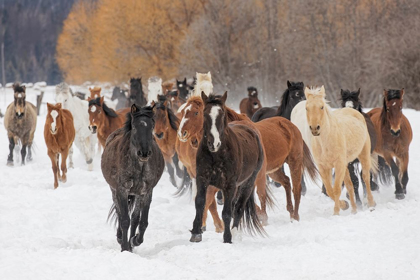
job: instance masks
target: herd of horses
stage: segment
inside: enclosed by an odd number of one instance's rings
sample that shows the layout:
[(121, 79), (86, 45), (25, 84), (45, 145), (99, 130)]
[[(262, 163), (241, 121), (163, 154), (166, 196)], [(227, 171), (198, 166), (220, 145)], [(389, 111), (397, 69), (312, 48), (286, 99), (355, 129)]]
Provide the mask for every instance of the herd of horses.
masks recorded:
[[(325, 194), (334, 201), (333, 213), (337, 215), (351, 206), (352, 214), (363, 206), (359, 193), (359, 169), (368, 208), (372, 211), (376, 205), (371, 191), (378, 190), (378, 183), (390, 183), (394, 177), (396, 199), (404, 199), (407, 192), (409, 149), (412, 138), (412, 130), (409, 122), (402, 112), (404, 90), (383, 90), (383, 106), (364, 113), (360, 100), (360, 91), (341, 90), (342, 109), (332, 110), (328, 104), (324, 87), (305, 87), (303, 82), (287, 82), (287, 88), (281, 97), (281, 105), (274, 107), (261, 107), (256, 87), (248, 87), (248, 95), (240, 103), (240, 114), (227, 106), (227, 91), (222, 95), (214, 95), (211, 73), (198, 73), (192, 85), (185, 80), (174, 83), (164, 82), (158, 77), (148, 79), (148, 95), (144, 93), (141, 79), (131, 78), (129, 92), (115, 87), (111, 100), (119, 100), (115, 111), (104, 98), (99, 87), (89, 88), (91, 96), (85, 101), (73, 94), (66, 82), (56, 86), (56, 104), (47, 104), (48, 111), (44, 129), (44, 136), (54, 175), (54, 188), (58, 188), (58, 181), (66, 182), (67, 162), (69, 156), (69, 167), (72, 167), (73, 142), (85, 157), (88, 170), (93, 170), (93, 158), (96, 152), (102, 152), (101, 167), (104, 178), (111, 188), (113, 203), (108, 217), (117, 222), (117, 240), (123, 251), (129, 251), (143, 242), (153, 190), (159, 181), (166, 166), (171, 182), (177, 189), (179, 195), (190, 189), (195, 200), (196, 213), (191, 232), (191, 242), (200, 242), (206, 228), (207, 212), (212, 215), (216, 232), (223, 232), (223, 242), (232, 243), (232, 233), (241, 227), (251, 233), (265, 235), (264, 226), (268, 223), (267, 208), (275, 204), (269, 181), (284, 187), (286, 194), (286, 208), (292, 220), (299, 220), (300, 197), (306, 193), (305, 180), (321, 178)], [(26, 101), (26, 87), (14, 84), (14, 102), (7, 107), (4, 124), (8, 132), (10, 154), (7, 160), (9, 166), (13, 166), (13, 152), (17, 143), (21, 145), (22, 164), (32, 159), (31, 151), (37, 119), (35, 106)], [(344, 184), (350, 204), (339, 198)], [(217, 211), (217, 203), (223, 203), (222, 220)], [(285, 162), (289, 166), (290, 178), (284, 171)], [(254, 190), (258, 196), (260, 207), (255, 203)], [(61, 154), (61, 173), (58, 165)]]

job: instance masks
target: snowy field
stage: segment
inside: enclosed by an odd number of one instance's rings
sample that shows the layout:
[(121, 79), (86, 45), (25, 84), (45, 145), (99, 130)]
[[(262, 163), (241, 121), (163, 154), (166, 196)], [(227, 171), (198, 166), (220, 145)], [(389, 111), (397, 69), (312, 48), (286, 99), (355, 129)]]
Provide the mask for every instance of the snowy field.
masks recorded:
[[(106, 220), (112, 202), (110, 190), (101, 173), (99, 154), (94, 161), (94, 171), (88, 172), (83, 158), (76, 147), (74, 156), (75, 168), (68, 171), (68, 182), (53, 190), (53, 176), (43, 136), (46, 108), (45, 104), (39, 117), (36, 131), (34, 160), (25, 166), (15, 163), (15, 167), (7, 167), (8, 141), (2, 118), (0, 123), (0, 279), (205, 279), (420, 279), (420, 184), (420, 112), (404, 110), (414, 130), (414, 138), (411, 145), (410, 154), (408, 193), (405, 200), (400, 201), (394, 200), (394, 186), (381, 186), (380, 193), (373, 192), (377, 206), (374, 212), (361, 208), (355, 216), (348, 211), (341, 211), (340, 216), (333, 216), (333, 201), (321, 194), (319, 186), (309, 183), (307, 195), (302, 198), (300, 210), (301, 221), (291, 223), (285, 206), (285, 193), (282, 188), (273, 190), (278, 206), (269, 212), (269, 224), (265, 229), (269, 236), (265, 238), (242, 235), (242, 240), (234, 240), (232, 245), (222, 243), (222, 234), (215, 233), (210, 214), (202, 243), (190, 243), (189, 239), (195, 212), (194, 204), (189, 197), (173, 198), (174, 189), (166, 172), (155, 189), (144, 243), (131, 253), (121, 252), (115, 236), (116, 231)], [(6, 101), (0, 90), (0, 108), (3, 113), (14, 97), (9, 88)], [(44, 101), (53, 101), (52, 88), (48, 88)], [(27, 100), (35, 103), (35, 93), (29, 90)]]

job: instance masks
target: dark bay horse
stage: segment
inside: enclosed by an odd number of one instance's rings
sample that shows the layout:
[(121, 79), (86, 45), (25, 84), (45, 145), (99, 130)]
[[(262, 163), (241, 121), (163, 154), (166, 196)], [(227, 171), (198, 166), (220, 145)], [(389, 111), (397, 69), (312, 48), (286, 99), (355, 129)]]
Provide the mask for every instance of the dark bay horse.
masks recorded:
[(254, 87), (249, 87), (247, 88), (248, 92), (248, 97), (241, 100), (239, 107), (242, 114), (246, 114), (251, 120), (251, 118), (257, 110), (261, 108), (262, 106), (258, 98), (258, 92), (256, 88)]
[[(103, 175), (110, 187), (112, 193), (113, 203), (110, 212), (109, 217), (116, 215), (118, 221), (117, 236), (117, 240), (121, 247), (122, 251), (131, 251), (133, 247), (138, 246), (143, 242), (145, 231), (148, 225), (148, 218), (149, 210), (152, 199), (153, 189), (160, 179), (164, 168), (164, 159), (160, 150), (153, 136), (154, 123), (153, 116), (153, 107), (148, 106), (140, 108), (133, 104), (131, 108), (131, 113), (127, 113), (127, 119), (124, 127), (111, 134), (107, 141), (102, 155), (101, 166)], [(130, 238), (127, 236), (130, 226), (131, 221)], [(135, 233), (139, 227), (139, 234)], [(130, 212), (132, 213), (130, 222)]]
[[(373, 109), (367, 113), (371, 119), (375, 127), (376, 133), (378, 135), (377, 144), (374, 151), (384, 158), (387, 165), (391, 167), (395, 182), (395, 195), (397, 199), (404, 199), (407, 191), (408, 175), (409, 148), (413, 135), (411, 126), (408, 120), (402, 112), (402, 106), (404, 93), (404, 89), (398, 90), (394, 90), (390, 89), (383, 92), (384, 97), (383, 102), (383, 107)], [(386, 174), (385, 169), (379, 170), (381, 176), (390, 179), (391, 174)], [(393, 160), (395, 156), (396, 162)]]
[(17, 83), (13, 85), (14, 93), (14, 102), (10, 104), (7, 108), (5, 115), (4, 125), (7, 131), (9, 142), (9, 148), (10, 152), (8, 156), (7, 163), (8, 166), (13, 166), (13, 150), (20, 140), (22, 144), (21, 155), (22, 159), (20, 164), (24, 165), (27, 151), (28, 149), (28, 161), (32, 161), (32, 149), (31, 151), (37, 120), (37, 111), (35, 106), (31, 103), (26, 101), (26, 87)]
[[(61, 102), (54, 105), (47, 103), (48, 112), (44, 128), (44, 137), (48, 151), (48, 155), (51, 161), (54, 178), (54, 188), (58, 188), (58, 180), (65, 183), (67, 179), (66, 175), (67, 171), (67, 165), (66, 161), (68, 156), (70, 156), (70, 162), (72, 165), (72, 145), (76, 134), (74, 126), (73, 117), (70, 111), (63, 109)], [(59, 161), (59, 157), (61, 153), (61, 170), (62, 174), (60, 176)]]
[(144, 95), (143, 88), (141, 80), (141, 78), (131, 78), (130, 81), (129, 101), (129, 105), (135, 104), (139, 106), (145, 106), (147, 102), (147, 101)]
[(255, 181), (264, 161), (264, 151), (258, 132), (247, 124), (247, 121), (239, 121), (228, 124), (228, 119), (225, 108), (225, 102), (227, 98), (227, 92), (222, 96), (211, 95), (208, 97), (202, 92), (202, 98), (205, 104), (204, 115), (203, 138), (199, 145), (197, 153), (197, 186), (197, 195), (195, 199), (196, 214), (193, 224), (191, 242), (200, 242), (202, 238), (202, 225), (207, 189), (210, 185), (222, 190), (225, 199), (223, 210), (224, 232), (223, 243), (232, 243), (230, 223), (233, 216), (233, 228), (237, 230), (241, 224), (252, 233), (257, 232), (261, 234), (265, 232), (257, 216), (254, 199), (254, 192)]
[(120, 109), (122, 110), (115, 111), (107, 106), (104, 101), (104, 96), (94, 99), (88, 98), (89, 104), (89, 110), (88, 108), (90, 124), (89, 128), (92, 133), (98, 135), (98, 139), (102, 147), (105, 147), (106, 139), (111, 133), (117, 129), (122, 127), (124, 123), (126, 113), (130, 111), (130, 108)]
[(183, 100), (187, 100), (190, 92), (191, 87), (187, 84), (187, 80), (185, 77), (183, 81), (180, 81), (176, 80), (176, 85), (178, 92), (178, 96)]
[(255, 112), (251, 119), (252, 121), (256, 122), (270, 117), (279, 116), (283, 117), (290, 120), (291, 113), (293, 109), (300, 101), (305, 100), (304, 89), (304, 82), (293, 82), (287, 81), (287, 88), (282, 95), (281, 100), (281, 105), (273, 107), (264, 107)]

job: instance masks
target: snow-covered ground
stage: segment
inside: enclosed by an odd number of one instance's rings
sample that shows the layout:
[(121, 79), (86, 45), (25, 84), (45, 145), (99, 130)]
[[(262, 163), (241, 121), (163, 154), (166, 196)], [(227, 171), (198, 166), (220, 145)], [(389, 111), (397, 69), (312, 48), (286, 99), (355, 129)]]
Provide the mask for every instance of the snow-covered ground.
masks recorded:
[[(106, 221), (111, 202), (111, 193), (100, 171), (100, 156), (95, 157), (93, 172), (88, 172), (82, 156), (75, 148), (75, 168), (68, 171), (68, 182), (53, 190), (53, 176), (43, 137), (46, 108), (42, 108), (36, 131), (34, 160), (25, 166), (7, 167), (8, 142), (2, 119), (0, 125), (0, 279), (228, 279), (419, 279), (420, 271), (420, 174), (417, 170), (420, 166), (420, 112), (404, 110), (414, 129), (414, 138), (410, 151), (408, 195), (404, 201), (394, 200), (394, 188), (384, 186), (373, 194), (377, 204), (376, 211), (361, 210), (355, 215), (351, 215), (349, 210), (341, 212), (341, 216), (333, 216), (333, 202), (321, 194), (319, 186), (309, 183), (307, 195), (302, 198), (300, 212), (301, 221), (291, 223), (285, 207), (285, 194), (283, 189), (273, 189), (278, 206), (269, 212), (269, 224), (266, 228), (269, 238), (253, 237), (243, 234), (242, 240), (234, 240), (232, 245), (222, 244), (222, 234), (215, 233), (210, 214), (207, 229), (201, 243), (190, 243), (189, 239), (195, 212), (194, 205), (189, 197), (173, 198), (174, 191), (166, 172), (155, 189), (144, 243), (132, 253), (121, 253), (115, 235), (115, 229)], [(13, 97), (9, 88), (6, 101), (0, 90), (0, 108), (3, 113)], [(48, 87), (44, 101), (53, 101), (53, 88)], [(35, 92), (29, 90), (27, 100), (35, 102)]]

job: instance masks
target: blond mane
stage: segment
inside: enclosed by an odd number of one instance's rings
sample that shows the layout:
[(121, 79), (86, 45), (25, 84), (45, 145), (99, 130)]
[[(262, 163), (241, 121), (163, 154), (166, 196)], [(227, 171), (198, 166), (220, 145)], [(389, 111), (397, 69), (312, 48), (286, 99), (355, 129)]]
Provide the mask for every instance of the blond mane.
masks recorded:
[(213, 87), (211, 75), (210, 71), (207, 73), (198, 73), (197, 71), (196, 76), (197, 80), (196, 85), (194, 89), (193, 96), (199, 96), (200, 98), (202, 90), (208, 97), (212, 92), (213, 94)]

